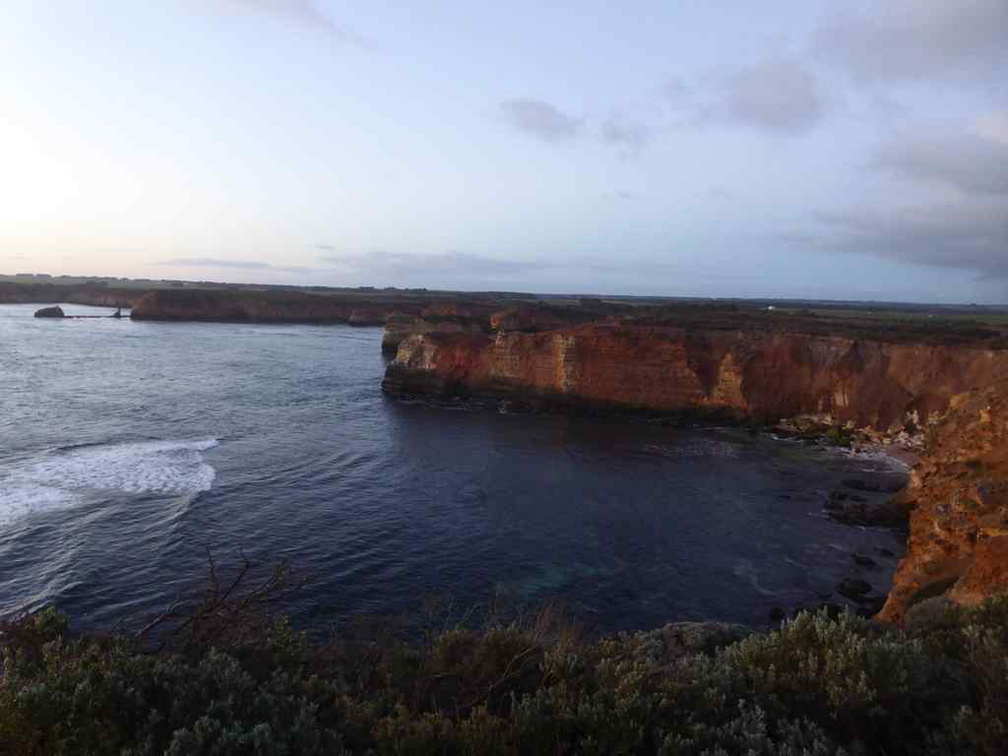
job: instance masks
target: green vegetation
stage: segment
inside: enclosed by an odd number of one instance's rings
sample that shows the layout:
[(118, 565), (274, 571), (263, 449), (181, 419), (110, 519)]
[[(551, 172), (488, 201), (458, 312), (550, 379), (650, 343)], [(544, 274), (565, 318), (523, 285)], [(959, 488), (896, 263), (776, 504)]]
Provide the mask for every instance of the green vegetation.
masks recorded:
[(1008, 599), (994, 600), (976, 609), (958, 609), (937, 599), (916, 608), (905, 631), (888, 629), (851, 615), (802, 614), (771, 632), (755, 633), (712, 623), (684, 623), (657, 630), (586, 641), (555, 613), (547, 611), (530, 620), (459, 623), (426, 631), (422, 642), (374, 632), (313, 642), (283, 619), (270, 616), (259, 602), (277, 584), (269, 580), (253, 589), (216, 588), (182, 614), (168, 613), (137, 636), (70, 636), (66, 618), (49, 609), (2, 626), (3, 667), (0, 682), (0, 752), (7, 754), (489, 754), (493, 753), (830, 754), (1001, 754), (1008, 735)]
[(846, 448), (850, 448), (855, 440), (855, 435), (853, 430), (845, 426), (834, 426), (826, 431), (825, 438), (828, 443), (834, 446)]

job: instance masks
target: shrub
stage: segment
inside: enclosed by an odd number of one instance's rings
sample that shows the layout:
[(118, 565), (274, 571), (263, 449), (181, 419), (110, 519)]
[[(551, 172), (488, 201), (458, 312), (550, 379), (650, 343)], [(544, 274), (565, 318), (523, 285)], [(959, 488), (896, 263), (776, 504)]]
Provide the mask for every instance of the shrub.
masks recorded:
[(458, 623), (429, 633), (421, 642), (385, 633), (312, 642), (280, 616), (226, 633), (197, 606), (198, 624), (179, 615), (175, 625), (203, 629), (162, 636), (157, 643), (124, 635), (72, 637), (66, 618), (49, 609), (0, 627), (0, 752), (7, 754), (502, 754), (535, 753), (788, 754), (1002, 754), (1008, 726), (1008, 599), (1001, 598), (971, 609), (939, 602), (912, 612), (905, 630), (886, 628), (851, 615), (801, 614), (772, 632), (754, 633), (712, 623), (671, 625), (661, 630), (581, 640), (553, 613), (523, 621), (487, 620), (480, 629)]

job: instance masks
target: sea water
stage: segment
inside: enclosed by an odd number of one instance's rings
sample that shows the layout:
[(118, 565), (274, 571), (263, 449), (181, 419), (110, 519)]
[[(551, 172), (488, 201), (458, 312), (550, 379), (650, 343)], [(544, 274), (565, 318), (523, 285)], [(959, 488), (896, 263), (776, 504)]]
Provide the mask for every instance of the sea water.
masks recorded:
[[(903, 477), (885, 458), (860, 456), (726, 429), (684, 429), (632, 421), (499, 413), (395, 400), (382, 395), (381, 329), (338, 326), (160, 323), (108, 319), (36, 320), (31, 305), (0, 305), (0, 615), (53, 604), (69, 612), (80, 629), (140, 623), (206, 578), (208, 552), (218, 564), (235, 563), (240, 553), (266, 564), (284, 559), (313, 581), (283, 606), (300, 623), (331, 624), (362, 614), (418, 614), (427, 596), (438, 595), (463, 608), (499, 595), (526, 607), (559, 600), (584, 624), (599, 631), (654, 627), (671, 620), (704, 619), (766, 624), (772, 610), (838, 600), (834, 588), (846, 576), (864, 577), (879, 595), (887, 590), (905, 538), (898, 530), (846, 526), (828, 519), (823, 508), (830, 492), (852, 475), (890, 485)], [(67, 314), (102, 314), (105, 310), (70, 306)], [(870, 556), (875, 566), (855, 565), (854, 553)]]

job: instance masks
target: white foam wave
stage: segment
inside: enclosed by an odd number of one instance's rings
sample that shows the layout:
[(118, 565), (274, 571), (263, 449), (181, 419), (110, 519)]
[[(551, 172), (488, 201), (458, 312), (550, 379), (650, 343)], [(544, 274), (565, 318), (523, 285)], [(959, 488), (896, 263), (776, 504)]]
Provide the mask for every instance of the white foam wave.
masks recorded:
[[(860, 454), (862, 459), (874, 461), (879, 463), (883, 466), (901, 472), (909, 472), (913, 466), (904, 459), (897, 456), (880, 451), (862, 451)], [(862, 468), (867, 471), (871, 471), (873, 468)]]
[(9, 486), (5, 482), (0, 485), (0, 525), (15, 520), (37, 513), (70, 507), (77, 503), (77, 498), (70, 492), (55, 488), (40, 485), (15, 483)]
[(739, 450), (735, 444), (717, 439), (708, 439), (700, 438), (685, 443), (681, 442), (672, 444), (660, 443), (644, 443), (641, 448), (646, 454), (676, 459), (683, 459), (701, 457), (709, 457), (729, 459), (736, 459), (739, 455)]
[(73, 506), (82, 502), (91, 494), (106, 492), (120, 492), (130, 494), (190, 495), (211, 489), (216, 471), (203, 460), (201, 452), (219, 445), (215, 439), (194, 441), (157, 441), (87, 446), (55, 451), (43, 457), (21, 463), (0, 480), (0, 524), (31, 514)]

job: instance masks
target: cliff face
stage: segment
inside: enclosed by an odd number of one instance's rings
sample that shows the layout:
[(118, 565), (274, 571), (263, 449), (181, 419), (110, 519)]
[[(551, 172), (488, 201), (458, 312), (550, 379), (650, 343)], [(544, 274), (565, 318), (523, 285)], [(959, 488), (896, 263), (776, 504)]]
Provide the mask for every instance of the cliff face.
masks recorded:
[(1008, 406), (1008, 384), (1002, 383), (953, 397), (948, 411), (931, 430), (927, 451), (912, 473), (909, 486), (901, 495), (910, 511), (908, 554), (898, 567), (893, 587), (880, 617), (897, 622), (910, 606), (924, 599), (942, 594), (961, 603), (973, 604), (997, 592), (1008, 590)]
[(126, 308), (130, 307), (145, 294), (145, 290), (128, 288), (114, 288), (84, 284), (78, 285), (34, 284), (22, 284), (7, 282), (0, 282), (0, 303), (49, 303), (58, 302), (94, 306), (118, 308), (122, 307)]
[(705, 331), (672, 327), (587, 324), (539, 332), (500, 331), (486, 335), (438, 333), (413, 334), (402, 342), (383, 383), (390, 393), (450, 393), (531, 396), (559, 402), (586, 403), (663, 411), (706, 410), (730, 413), (766, 421), (803, 415), (822, 415), (825, 422), (884, 430), (909, 421), (920, 425), (944, 411), (953, 395), (990, 384), (1008, 373), (1008, 352), (980, 348), (886, 343), (836, 337), (738, 331)]
[(495, 308), (486, 305), (452, 303), (434, 305), (424, 308), (417, 317), (398, 313), (387, 320), (381, 344), (382, 352), (387, 355), (395, 355), (402, 341), (412, 335), (436, 332), (447, 333), (483, 333), (490, 330), (490, 318)]
[[(383, 386), (388, 393), (450, 394), (518, 399), (549, 403), (696, 412), (752, 418), (765, 422), (810, 415), (825, 423), (886, 433), (926, 431), (931, 441), (903, 502), (910, 515), (909, 553), (900, 566), (883, 618), (897, 622), (916, 600), (944, 593), (959, 601), (971, 601), (1008, 587), (1008, 413), (1002, 409), (1002, 397), (1008, 396), (1008, 351), (980, 346), (906, 343), (800, 333), (711, 330), (614, 322), (572, 325), (541, 331), (500, 330), (486, 334), (429, 332), (410, 335), (401, 341), (395, 360), (389, 364)], [(508, 317), (497, 324), (518, 322)]]

